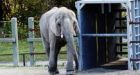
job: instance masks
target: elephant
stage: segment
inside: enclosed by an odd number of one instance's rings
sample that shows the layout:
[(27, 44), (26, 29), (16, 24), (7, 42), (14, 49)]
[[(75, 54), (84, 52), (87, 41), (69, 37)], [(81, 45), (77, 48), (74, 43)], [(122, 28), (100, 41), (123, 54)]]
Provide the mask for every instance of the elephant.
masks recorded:
[[(74, 36), (78, 36), (80, 32), (77, 19), (76, 20), (76, 16), (75, 13), (71, 10), (65, 7), (54, 7), (52, 8), (48, 11), (44, 13), (41, 17), (39, 22), (41, 35), (44, 45), (46, 53), (47, 53), (49, 62), (48, 66), (48, 70), (50, 74), (54, 74), (59, 73), (57, 66), (57, 63), (58, 55), (60, 51), (61, 47), (65, 46), (66, 44), (67, 50), (67, 61), (66, 72), (69, 73), (74, 73), (74, 70), (78, 70), (78, 55), (74, 45)], [(75, 67), (74, 69), (73, 60), (75, 61)]]

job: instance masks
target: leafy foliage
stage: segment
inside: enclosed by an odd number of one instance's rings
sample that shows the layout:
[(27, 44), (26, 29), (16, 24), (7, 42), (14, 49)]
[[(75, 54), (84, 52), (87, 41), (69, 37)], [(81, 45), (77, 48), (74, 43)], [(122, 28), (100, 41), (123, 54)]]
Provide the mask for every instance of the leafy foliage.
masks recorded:
[(36, 19), (34, 20), (39, 20), (40, 17), (42, 13), (46, 12), (46, 11), (55, 6), (61, 7), (59, 6), (65, 6), (69, 8), (74, 10), (75, 8), (74, 3), (75, 5), (75, 0), (3, 0), (1, 4), (2, 4), (3, 16), (3, 20), (9, 20), (13, 17), (17, 17), (18, 21), (19, 39), (20, 38), (27, 38), (27, 31), (28, 33), (27, 23), (28, 17), (33, 17)]

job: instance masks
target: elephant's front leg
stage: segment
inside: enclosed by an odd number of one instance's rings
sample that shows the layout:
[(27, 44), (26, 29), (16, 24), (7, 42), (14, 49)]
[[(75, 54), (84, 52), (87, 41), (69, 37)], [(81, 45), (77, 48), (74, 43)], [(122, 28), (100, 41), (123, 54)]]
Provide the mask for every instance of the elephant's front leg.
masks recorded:
[(42, 35), (43, 44), (45, 48), (45, 51), (48, 57), (49, 60), (50, 48), (49, 42), (47, 42), (45, 37), (43, 36)]
[[(53, 61), (48, 63), (51, 63), (48, 65), (52, 65), (52, 67), (49, 66), (49, 71), (53, 73), (54, 74), (58, 74), (59, 73), (57, 65), (58, 55), (60, 50), (60, 46), (59, 48), (55, 47), (55, 51), (53, 53), (49, 53), (54, 55), (50, 56), (51, 58), (48, 59), (54, 59), (50, 61)], [(53, 57), (52, 58), (52, 56), (53, 56)], [(52, 62), (53, 62), (53, 63), (52, 64)]]
[[(73, 37), (71, 35), (70, 39), (67, 40), (67, 60), (68, 58), (67, 67), (67, 74), (74, 74), (74, 72), (73, 59), (75, 60), (76, 69), (75, 67), (76, 71), (78, 68), (78, 60), (76, 50), (75, 51), (74, 46)], [(67, 36), (67, 38), (68, 38), (68, 37)]]
[[(56, 51), (55, 55), (56, 53), (55, 58), (55, 62), (57, 65), (58, 59), (58, 55), (60, 51), (61, 47), (60, 47), (56, 45), (55, 49), (56, 47), (55, 51), (56, 49), (55, 53)], [(56, 69), (55, 73), (58, 74), (59, 74), (59, 71), (57, 66), (56, 64)]]
[(72, 44), (68, 44), (67, 47), (67, 75), (72, 75), (76, 72), (74, 72), (73, 59), (73, 55), (71, 51), (73, 49)]
[(56, 39), (53, 35), (50, 40), (50, 49), (49, 62), (49, 67), (48, 65), (50, 74), (55, 74), (57, 70), (57, 58), (56, 60), (57, 55), (55, 47), (56, 41)]
[(67, 74), (69, 72), (73, 72), (74, 71), (73, 64), (73, 56), (71, 52), (70, 51), (69, 47), (66, 48), (68, 48), (67, 55)]

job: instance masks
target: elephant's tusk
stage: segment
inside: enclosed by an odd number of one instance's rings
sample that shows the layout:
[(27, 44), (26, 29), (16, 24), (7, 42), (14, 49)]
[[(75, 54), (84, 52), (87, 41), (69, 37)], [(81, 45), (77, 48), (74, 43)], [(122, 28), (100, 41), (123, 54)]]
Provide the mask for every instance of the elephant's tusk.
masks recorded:
[(63, 34), (61, 34), (61, 38), (63, 38)]

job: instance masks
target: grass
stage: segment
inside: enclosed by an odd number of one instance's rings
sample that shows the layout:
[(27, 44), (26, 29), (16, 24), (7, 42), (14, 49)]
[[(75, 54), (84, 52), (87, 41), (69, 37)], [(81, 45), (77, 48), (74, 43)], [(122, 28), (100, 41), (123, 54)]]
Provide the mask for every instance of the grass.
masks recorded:
[[(12, 54), (13, 53), (12, 48), (12, 43), (8, 43), (0, 42), (0, 55), (3, 54)], [(29, 53), (29, 44), (26, 39), (24, 40), (19, 40), (19, 52), (20, 54), (23, 53)], [(40, 53), (45, 52), (44, 48), (43, 47), (42, 42), (34, 42), (34, 48), (35, 52), (39, 52)], [(9, 56), (0, 56), (0, 62), (12, 62), (13, 59), (11, 55)], [(38, 61), (46, 61), (48, 59), (47, 56), (48, 55), (35, 55), (35, 60)], [(61, 50), (61, 52), (64, 52), (62, 53), (64, 54), (59, 54), (59, 60), (65, 60), (67, 56), (65, 56), (67, 55), (63, 53), (66, 53), (65, 49), (66, 51), (66, 49), (64, 46)], [(126, 48), (128, 47), (124, 46), (123, 49), (124, 52), (127, 52), (127, 49)], [(26, 56), (26, 61), (29, 61), (29, 57), (31, 56), (27, 55)], [(22, 61), (23, 60), (21, 55), (20, 55), (19, 59), (20, 57), (20, 61)], [(127, 57), (127, 55), (122, 55), (125, 57)]]
[[(12, 54), (13, 53), (12, 48), (12, 43), (8, 43), (0, 42), (0, 55), (5, 54)], [(19, 40), (19, 52), (20, 54), (23, 53), (29, 53), (29, 42), (28, 44), (27, 40)], [(44, 48), (43, 47), (42, 42), (34, 42), (34, 50), (35, 52), (39, 52), (40, 53), (45, 52)], [(11, 55), (9, 56), (0, 56), (0, 61), (3, 62), (12, 62), (12, 60), (13, 60)], [(47, 56), (48, 55), (35, 55), (35, 60), (40, 61), (38, 60), (42, 61), (46, 61), (48, 59)], [(62, 55), (59, 55), (59, 59), (63, 59), (62, 60), (66, 59), (66, 54), (60, 54)], [(29, 55), (26, 55), (26, 61), (29, 61)], [(64, 46), (61, 50), (61, 53), (63, 51), (65, 53), (65, 49), (66, 50)], [(22, 61), (23, 60), (21, 55), (20, 55), (19, 59), (20, 57), (20, 61)]]

